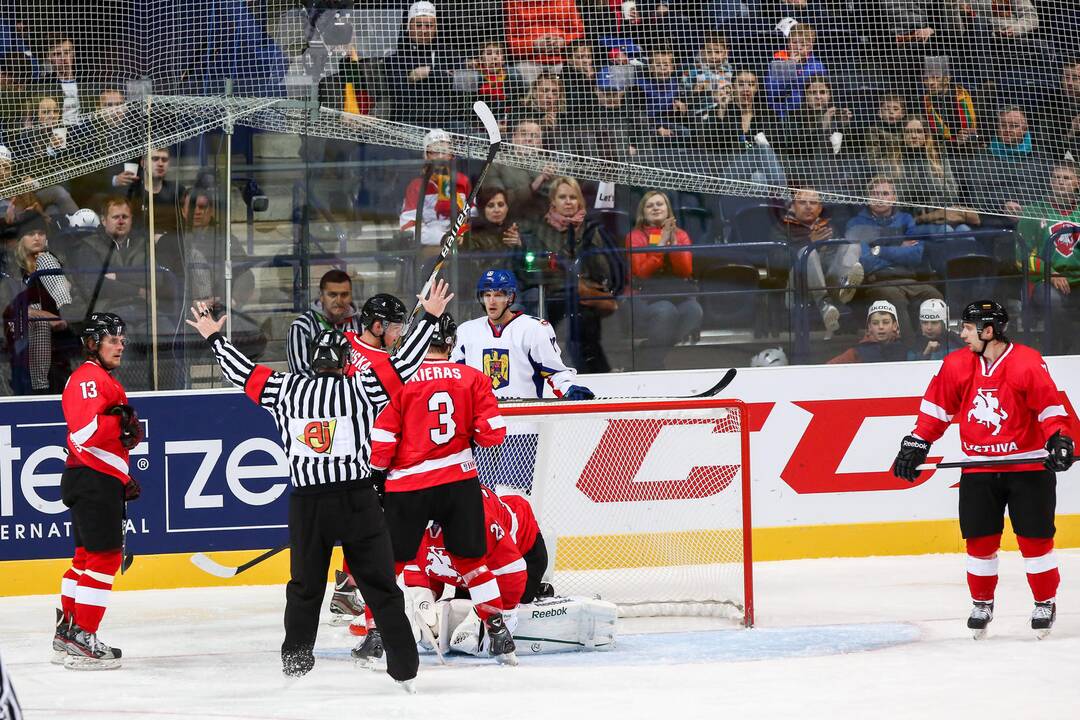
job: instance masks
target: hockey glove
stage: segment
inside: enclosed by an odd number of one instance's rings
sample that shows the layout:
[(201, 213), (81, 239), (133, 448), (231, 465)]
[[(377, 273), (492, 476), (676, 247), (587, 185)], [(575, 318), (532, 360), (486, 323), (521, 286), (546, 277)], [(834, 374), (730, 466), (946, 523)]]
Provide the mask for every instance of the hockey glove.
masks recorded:
[(1053, 472), (1063, 472), (1069, 470), (1073, 463), (1074, 443), (1072, 439), (1058, 430), (1047, 441), (1046, 448), (1048, 455), (1044, 464), (1045, 468)]
[(563, 397), (566, 400), (572, 401), (591, 400), (595, 398), (595, 396), (591, 390), (583, 386), (571, 385)]
[(370, 479), (376, 492), (380, 505), (383, 504), (385, 493), (385, 487), (387, 476), (386, 470), (381, 470), (372, 468)]
[(142, 428), (134, 408), (126, 404), (120, 404), (106, 410), (106, 414), (119, 416), (120, 432), (119, 438), (122, 446), (129, 450), (137, 446), (142, 441)]
[(124, 486), (124, 501), (127, 502), (137, 500), (141, 495), (141, 487), (137, 480), (132, 476)]
[(931, 443), (911, 435), (903, 437), (900, 450), (894, 462), (893, 469), (893, 475), (914, 483), (919, 473), (916, 467), (925, 462)]

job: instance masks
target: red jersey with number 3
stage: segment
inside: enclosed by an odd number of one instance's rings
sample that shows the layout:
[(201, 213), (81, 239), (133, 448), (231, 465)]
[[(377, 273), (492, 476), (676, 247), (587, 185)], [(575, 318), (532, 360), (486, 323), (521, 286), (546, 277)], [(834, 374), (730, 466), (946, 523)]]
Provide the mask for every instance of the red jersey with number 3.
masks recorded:
[(120, 382), (94, 360), (86, 360), (69, 378), (61, 396), (62, 410), (68, 430), (66, 443), (69, 453), (66, 463), (68, 467), (84, 466), (115, 477), (125, 484), (129, 481), (129, 451), (120, 444), (120, 416), (105, 414), (106, 410), (120, 404), (127, 404), (126, 394)]
[(932, 380), (922, 400), (914, 434), (922, 439), (932, 442), (939, 438), (955, 417), (958, 421), (962, 451), (967, 458), (974, 460), (1016, 458), (1017, 464), (964, 469), (964, 473), (1029, 471), (1042, 469), (1046, 440), (1057, 431), (1069, 433), (1069, 418), (1060, 392), (1050, 376), (1044, 360), (1038, 352), (1026, 346), (1011, 343), (996, 361), (988, 365), (981, 357), (967, 349), (957, 350), (946, 356), (938, 373)]
[(410, 491), (453, 482), (478, 476), (472, 449), (473, 443), (487, 448), (502, 443), (507, 433), (489, 377), (474, 368), (449, 361), (428, 360), (392, 399), (379, 415), (372, 433), (372, 468), (387, 470), (386, 492)]

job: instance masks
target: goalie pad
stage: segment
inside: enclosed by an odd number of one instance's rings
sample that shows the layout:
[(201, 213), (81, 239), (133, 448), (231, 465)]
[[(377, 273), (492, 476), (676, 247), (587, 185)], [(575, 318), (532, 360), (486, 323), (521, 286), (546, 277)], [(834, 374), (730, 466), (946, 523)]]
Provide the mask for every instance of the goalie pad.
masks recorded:
[(435, 598), (432, 590), (427, 587), (421, 587), (405, 586), (403, 590), (405, 602), (405, 611), (410, 623), (414, 636), (414, 640), (429, 649), (434, 649), (430, 646), (431, 635), (438, 630), (438, 619), (435, 609)]
[[(610, 648), (614, 646), (616, 637), (617, 608), (613, 603), (584, 597), (551, 597), (518, 606), (515, 611), (503, 615), (518, 646), (518, 652), (523, 653), (526, 649), (532, 654), (541, 654)], [(480, 620), (472, 610), (471, 603), (465, 599), (438, 602), (440, 628), (439, 637), (440, 646), (444, 653), (451, 650), (479, 656), (487, 654), (486, 636)]]

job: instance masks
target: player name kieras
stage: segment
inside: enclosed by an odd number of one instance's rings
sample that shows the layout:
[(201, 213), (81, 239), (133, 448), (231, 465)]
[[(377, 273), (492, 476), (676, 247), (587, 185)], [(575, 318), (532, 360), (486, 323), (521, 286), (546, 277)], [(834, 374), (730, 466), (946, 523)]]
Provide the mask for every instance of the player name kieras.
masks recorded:
[(982, 445), (978, 445), (962, 442), (963, 449), (967, 452), (982, 453), (1006, 453), (1018, 450), (1017, 442), (1013, 441), (1011, 442), (1005, 442)]
[(443, 379), (455, 379), (460, 380), (462, 377), (459, 367), (433, 365), (422, 367), (406, 382), (419, 382)]

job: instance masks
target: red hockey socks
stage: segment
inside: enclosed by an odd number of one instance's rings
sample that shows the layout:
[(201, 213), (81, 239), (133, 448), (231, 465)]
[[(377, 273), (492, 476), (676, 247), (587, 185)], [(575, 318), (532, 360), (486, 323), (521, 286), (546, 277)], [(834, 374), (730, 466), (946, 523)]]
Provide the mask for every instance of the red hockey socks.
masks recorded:
[(1024, 559), (1028, 582), (1036, 602), (1047, 602), (1055, 599), (1060, 577), (1057, 558), (1053, 551), (1054, 543), (1053, 538), (1030, 538), (1017, 536), (1020, 551)]
[(61, 605), (63, 613), (65, 619), (70, 619), (75, 615), (76, 589), (80, 578), (85, 570), (87, 554), (84, 547), (77, 547), (71, 565), (62, 577), (61, 590)]
[(482, 621), (493, 615), (501, 614), (504, 608), (498, 583), (493, 574), (481, 558), (464, 558), (451, 554), (451, 559), (455, 568), (459, 571), (466, 586), (470, 592), (470, 596), (477, 614)]
[(967, 580), (972, 600), (988, 602), (993, 600), (998, 578), (998, 557), (997, 553), (1000, 546), (1001, 534), (966, 539), (967, 553)]
[(79, 578), (75, 589), (74, 610), (76, 624), (87, 632), (96, 633), (107, 606), (115, 574), (120, 567), (122, 560), (120, 548), (106, 552), (86, 552), (85, 570)]

